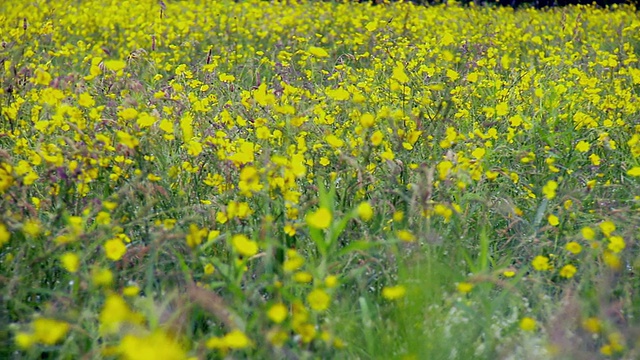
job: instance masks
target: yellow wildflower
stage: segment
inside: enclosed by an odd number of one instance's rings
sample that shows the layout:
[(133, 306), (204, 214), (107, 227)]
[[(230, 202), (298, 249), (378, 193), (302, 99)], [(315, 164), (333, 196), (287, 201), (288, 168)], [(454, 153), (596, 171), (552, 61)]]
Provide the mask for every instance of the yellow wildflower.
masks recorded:
[(46, 345), (53, 345), (61, 341), (66, 335), (70, 328), (69, 324), (65, 322), (53, 319), (39, 318), (34, 320), (32, 324), (34, 333), (33, 334), (35, 339), (39, 342)]
[(457, 290), (461, 293), (465, 294), (471, 292), (471, 291), (473, 288), (473, 284), (466, 282), (461, 282), (457, 284)]
[(322, 207), (317, 210), (307, 215), (306, 220), (307, 223), (310, 227), (320, 229), (327, 229), (331, 225), (332, 219), (332, 215), (330, 210), (324, 207)]
[(568, 264), (561, 268), (561, 269), (559, 273), (560, 276), (568, 279), (573, 277), (577, 271), (576, 267), (574, 265)]
[(258, 245), (256, 241), (250, 240), (247, 236), (240, 234), (233, 236), (231, 241), (232, 245), (236, 252), (243, 256), (249, 257), (254, 255), (258, 253)]
[(573, 254), (579, 254), (582, 250), (582, 246), (578, 243), (574, 241), (567, 243), (567, 246), (566, 244), (565, 249)]
[(545, 271), (550, 270), (551, 267), (549, 263), (549, 258), (545, 256), (539, 256), (536, 256), (532, 262), (532, 265), (536, 271)]
[(522, 330), (527, 331), (534, 331), (536, 328), (536, 322), (533, 318), (529, 317), (526, 317), (522, 318), (519, 325)]
[(415, 237), (410, 231), (406, 230), (400, 230), (396, 232), (396, 234), (398, 238), (399, 239), (406, 242), (411, 242), (415, 241)]
[(5, 224), (1, 223), (0, 224), (0, 248), (4, 247), (3, 246), (9, 242), (11, 235), (11, 234), (8, 230)]
[(358, 215), (362, 220), (367, 221), (371, 220), (373, 216), (373, 209), (369, 203), (367, 202), (363, 202), (358, 205), (357, 210)]
[(61, 256), (60, 260), (64, 268), (68, 271), (72, 273), (74, 273), (78, 271), (80, 264), (80, 260), (77, 254), (70, 252), (66, 252)]
[(281, 303), (277, 303), (277, 304), (272, 305), (267, 312), (267, 316), (268, 316), (270, 320), (276, 323), (282, 323), (286, 318), (288, 314), (288, 310), (286, 306), (285, 305)]
[(155, 360), (159, 359), (166, 360), (182, 360), (187, 359), (186, 354), (180, 343), (161, 330), (157, 330), (152, 333), (147, 335), (135, 335), (129, 334), (124, 336), (118, 346), (118, 350), (122, 359), (131, 360)]
[(404, 297), (406, 293), (406, 288), (402, 285), (395, 285), (397, 286), (388, 287), (384, 287), (382, 290), (382, 295), (385, 299), (390, 300), (396, 300), (400, 299)]
[(329, 295), (325, 291), (321, 289), (315, 289), (311, 291), (307, 297), (307, 300), (312, 310), (318, 311), (322, 311), (326, 310), (329, 306), (331, 299)]
[(115, 261), (120, 260), (125, 254), (127, 249), (125, 245), (119, 237), (115, 237), (105, 242), (104, 247), (105, 253), (108, 259)]
[(310, 46), (312, 47), (309, 47), (308, 52), (312, 55), (319, 58), (325, 58), (329, 56), (328, 52), (322, 48), (314, 46)]

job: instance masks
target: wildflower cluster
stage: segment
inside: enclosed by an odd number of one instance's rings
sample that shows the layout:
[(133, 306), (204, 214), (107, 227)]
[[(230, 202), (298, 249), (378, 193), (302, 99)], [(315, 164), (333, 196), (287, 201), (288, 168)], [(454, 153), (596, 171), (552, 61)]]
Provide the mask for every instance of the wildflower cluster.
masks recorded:
[[(109, 358), (136, 359), (334, 357), (412, 357), (496, 358), (498, 354), (522, 352), (522, 337), (548, 342), (548, 352), (580, 358), (572, 343), (584, 344), (605, 357), (637, 354), (637, 283), (640, 212), (640, 74), (638, 59), (640, 18), (632, 7), (575, 7), (545, 11), (450, 5), (416, 7), (402, 2), (377, 6), (337, 2), (188, 1), (9, 1), (0, 8), (0, 288), (0, 357), (20, 351), (30, 357), (76, 357), (87, 354)], [(546, 336), (562, 325), (574, 337)], [(556, 319), (569, 309), (574, 317), (559, 325)]]

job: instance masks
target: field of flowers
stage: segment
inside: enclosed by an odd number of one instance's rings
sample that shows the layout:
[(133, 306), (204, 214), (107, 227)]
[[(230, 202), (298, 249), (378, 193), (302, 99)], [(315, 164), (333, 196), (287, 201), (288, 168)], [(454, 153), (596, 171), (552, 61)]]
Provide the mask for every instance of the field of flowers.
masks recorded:
[(31, 359), (397, 358), (406, 359), (549, 359), (639, 358), (640, 354), (640, 293), (638, 245), (640, 232), (640, 18), (633, 7), (574, 7), (541, 11), (486, 7), (387, 5), (245, 1), (8, 0), (0, 9), (0, 358)]

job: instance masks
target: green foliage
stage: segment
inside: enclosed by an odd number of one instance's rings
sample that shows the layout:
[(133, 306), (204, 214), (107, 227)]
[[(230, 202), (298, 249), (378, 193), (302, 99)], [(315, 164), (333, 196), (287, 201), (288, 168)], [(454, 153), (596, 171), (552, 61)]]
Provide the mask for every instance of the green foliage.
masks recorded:
[(398, 3), (376, 6), (348, 3), (94, 1), (30, 2), (11, 1), (0, 7), (1, 66), (0, 79), (0, 358), (120, 358), (124, 359), (311, 358), (495, 359), (500, 358), (636, 358), (639, 323), (638, 247), (640, 154), (638, 43), (640, 20), (633, 8), (574, 7), (544, 11), (444, 5), (427, 8)]

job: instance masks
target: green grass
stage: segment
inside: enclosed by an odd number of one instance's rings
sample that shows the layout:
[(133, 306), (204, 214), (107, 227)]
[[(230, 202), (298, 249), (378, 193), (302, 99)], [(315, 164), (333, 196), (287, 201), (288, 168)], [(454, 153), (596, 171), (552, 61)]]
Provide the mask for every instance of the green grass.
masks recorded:
[(418, 7), (407, 4), (371, 5), (328, 2), (290, 4), (262, 2), (119, 2), (98, 0), (55, 7), (42, 1), (32, 8), (16, 0), (0, 7), (1, 66), (0, 175), (0, 358), (209, 359), (221, 358), (566, 359), (638, 357), (640, 288), (636, 280), (640, 215), (640, 125), (637, 14), (632, 7), (574, 7), (546, 10), (448, 6)]

